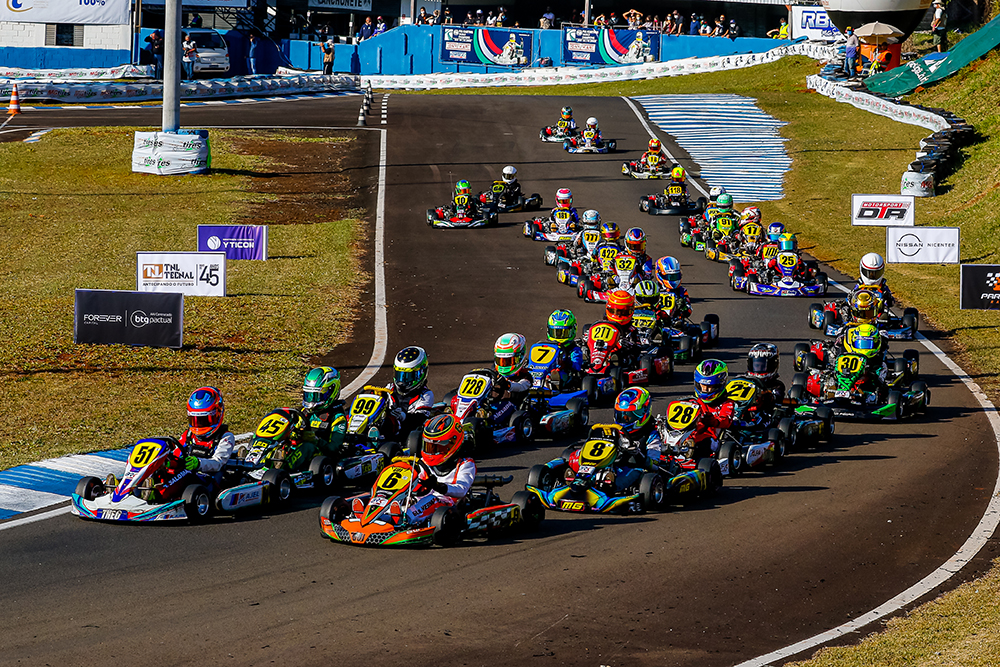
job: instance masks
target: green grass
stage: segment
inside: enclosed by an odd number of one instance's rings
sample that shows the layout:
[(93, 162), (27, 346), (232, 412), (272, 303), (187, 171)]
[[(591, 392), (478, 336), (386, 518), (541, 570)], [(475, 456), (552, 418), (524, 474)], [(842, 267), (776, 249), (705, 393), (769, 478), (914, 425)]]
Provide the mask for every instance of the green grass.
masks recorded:
[[(186, 298), (183, 350), (73, 344), (74, 288), (135, 289), (136, 250), (196, 250), (196, 224), (234, 223), (253, 210), (256, 222), (268, 223), (264, 196), (250, 192), (250, 173), (272, 166), (255, 154), (246, 154), (248, 133), (213, 132), (213, 174), (205, 176), (161, 177), (130, 173), (131, 129), (55, 130), (38, 144), (0, 143), (0, 226), (6, 243), (0, 274), (0, 392), (5, 406), (0, 421), (0, 468), (67, 453), (125, 446), (137, 437), (180, 432), (186, 420), (184, 400), (193, 387), (211, 383), (223, 390), (232, 427), (247, 431), (266, 410), (293, 399), (310, 355), (327, 351), (349, 333), (359, 266), (352, 244), (358, 238), (359, 222), (356, 218), (271, 227), (268, 262), (229, 262), (228, 298)], [(328, 140), (333, 152), (340, 140)]]

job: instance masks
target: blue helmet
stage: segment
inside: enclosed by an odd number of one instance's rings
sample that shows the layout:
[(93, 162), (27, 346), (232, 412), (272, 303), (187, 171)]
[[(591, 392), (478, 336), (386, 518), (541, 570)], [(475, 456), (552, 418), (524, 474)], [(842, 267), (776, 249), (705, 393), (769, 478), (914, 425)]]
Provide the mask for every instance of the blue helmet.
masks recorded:
[(728, 377), (728, 367), (724, 362), (714, 359), (709, 359), (701, 362), (697, 367), (694, 374), (696, 396), (700, 399), (710, 403), (724, 395)]
[(681, 283), (682, 273), (680, 264), (676, 258), (669, 256), (659, 258), (655, 264), (655, 271), (656, 277), (660, 285), (664, 289), (676, 289)]
[(778, 222), (774, 222), (769, 225), (767, 229), (767, 233), (768, 237), (771, 241), (778, 241), (780, 236), (785, 233), (785, 227), (782, 223)]

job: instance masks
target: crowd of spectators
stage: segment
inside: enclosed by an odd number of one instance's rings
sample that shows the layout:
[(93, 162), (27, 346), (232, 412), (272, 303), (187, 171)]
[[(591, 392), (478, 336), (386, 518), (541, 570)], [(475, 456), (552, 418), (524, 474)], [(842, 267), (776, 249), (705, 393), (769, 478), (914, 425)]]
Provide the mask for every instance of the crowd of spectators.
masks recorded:
[(661, 20), (659, 15), (644, 14), (632, 8), (619, 16), (614, 12), (594, 17), (592, 23), (596, 26), (657, 32), (668, 35), (684, 35), (737, 38), (744, 34), (734, 18), (727, 20), (724, 14), (714, 19), (707, 19), (704, 14), (693, 13), (687, 19), (676, 9), (669, 13)]

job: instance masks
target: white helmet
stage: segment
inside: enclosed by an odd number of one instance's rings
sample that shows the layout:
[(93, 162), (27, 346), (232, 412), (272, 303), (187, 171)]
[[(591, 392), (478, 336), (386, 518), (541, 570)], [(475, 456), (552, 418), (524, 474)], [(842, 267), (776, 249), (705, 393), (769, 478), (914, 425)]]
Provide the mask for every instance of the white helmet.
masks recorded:
[(589, 117), (586, 122), (587, 127), (595, 130), (598, 126), (598, 120), (594, 117)]
[(503, 168), (502, 173), (502, 180), (506, 183), (510, 183), (516, 180), (517, 171), (515, 167), (508, 165)]
[(716, 186), (711, 188), (710, 193), (710, 197), (711, 201), (716, 201), (719, 195), (726, 194), (725, 188), (720, 186)]
[(879, 283), (883, 276), (885, 271), (885, 260), (879, 253), (871, 252), (863, 256), (860, 263), (860, 277), (862, 282), (866, 285), (875, 285)]
[(601, 217), (598, 211), (593, 209), (587, 209), (582, 216), (582, 221), (585, 228), (590, 229), (597, 229), (600, 227)]

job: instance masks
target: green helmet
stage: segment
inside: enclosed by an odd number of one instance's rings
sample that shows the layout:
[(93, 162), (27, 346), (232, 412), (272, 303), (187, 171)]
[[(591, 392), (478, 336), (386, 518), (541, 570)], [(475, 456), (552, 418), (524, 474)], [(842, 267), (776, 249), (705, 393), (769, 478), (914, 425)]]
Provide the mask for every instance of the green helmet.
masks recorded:
[(335, 368), (323, 366), (311, 369), (307, 374), (303, 383), (303, 397), (302, 406), (308, 413), (318, 413), (330, 407), (332, 403), (339, 399), (341, 388), (341, 375)]
[(717, 201), (717, 205), (719, 209), (726, 210), (731, 210), (733, 205), (733, 200), (731, 195), (727, 193), (723, 193), (718, 196)]
[(463, 179), (457, 182), (455, 188), (455, 195), (469, 195), (471, 192), (471, 186), (468, 181)]
[(577, 320), (575, 316), (571, 311), (565, 310), (557, 310), (550, 315), (547, 325), (547, 339), (563, 347), (572, 344), (576, 337), (577, 331)]

